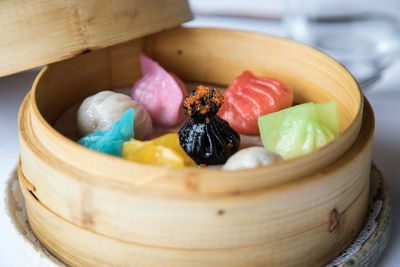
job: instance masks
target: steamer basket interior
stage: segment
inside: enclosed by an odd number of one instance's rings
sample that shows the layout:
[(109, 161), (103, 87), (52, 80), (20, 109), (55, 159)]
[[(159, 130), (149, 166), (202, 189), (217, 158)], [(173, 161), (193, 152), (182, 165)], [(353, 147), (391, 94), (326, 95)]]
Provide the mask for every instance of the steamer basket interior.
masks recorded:
[[(36, 81), (33, 92), (36, 101), (33, 107), (40, 120), (49, 127), (67, 108), (88, 96), (102, 90), (116, 89), (132, 85), (141, 75), (137, 54), (143, 52), (157, 61), (168, 70), (187, 81), (198, 81), (222, 85), (227, 85), (244, 70), (249, 69), (261, 76), (270, 76), (289, 84), (294, 90), (295, 102), (299, 103), (312, 101), (319, 103), (335, 100), (337, 104), (341, 123), (342, 134), (328, 145), (308, 155), (284, 162), (252, 170), (246, 170), (247, 182), (242, 182), (243, 171), (226, 174), (221, 171), (209, 170), (200, 170), (206, 175), (199, 175), (202, 183), (200, 191), (215, 192), (245, 190), (274, 185), (301, 177), (333, 162), (348, 149), (357, 137), (361, 125), (363, 97), (358, 85), (351, 75), (338, 63), (321, 52), (309, 47), (281, 38), (255, 33), (225, 30), (186, 28), (178, 28), (82, 55), (65, 61), (53, 64), (43, 71)], [(132, 182), (132, 178), (117, 171), (123, 169), (160, 169), (159, 167), (136, 164), (93, 152), (63, 138), (52, 129), (48, 134), (59, 142), (58, 148), (48, 148), (57, 154), (59, 148), (69, 151), (74, 150), (74, 157), (95, 158), (95, 164), (101, 165), (99, 174), (117, 170), (116, 177)], [(185, 168), (174, 171), (174, 178), (170, 180), (173, 184), (183, 177), (191, 176), (201, 171)]]

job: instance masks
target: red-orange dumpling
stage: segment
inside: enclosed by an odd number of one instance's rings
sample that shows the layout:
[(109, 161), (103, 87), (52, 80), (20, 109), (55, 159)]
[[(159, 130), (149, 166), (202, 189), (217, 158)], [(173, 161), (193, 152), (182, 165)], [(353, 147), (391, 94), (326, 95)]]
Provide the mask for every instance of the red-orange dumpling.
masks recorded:
[(224, 93), (224, 103), (218, 113), (219, 116), (229, 122), (230, 126), (241, 134), (254, 135), (259, 134), (257, 119), (261, 116), (287, 108), (292, 106), (293, 100), (293, 92), (290, 87), (280, 81), (270, 78), (262, 77), (258, 77), (249, 71), (245, 71), (239, 76), (233, 82)]

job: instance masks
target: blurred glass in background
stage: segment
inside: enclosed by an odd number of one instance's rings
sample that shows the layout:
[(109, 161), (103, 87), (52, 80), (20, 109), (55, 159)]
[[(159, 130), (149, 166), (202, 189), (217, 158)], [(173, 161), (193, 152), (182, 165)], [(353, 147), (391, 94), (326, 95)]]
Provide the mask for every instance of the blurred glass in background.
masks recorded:
[(296, 40), (318, 48), (329, 54), (347, 67), (357, 79), (363, 89), (367, 89), (380, 78), (382, 72), (395, 60), (400, 56), (400, 26), (399, 15), (400, 7), (394, 1), (386, 0), (312, 0), (303, 1), (295, 0), (285, 0), (283, 23), (289, 37)]
[(191, 7), (196, 16), (196, 20), (188, 25), (194, 26), (199, 25), (204, 26), (243, 29), (264, 32), (288, 37), (315, 47), (331, 55), (349, 69), (357, 79), (364, 90), (370, 88), (381, 76), (382, 72), (386, 69), (396, 60), (400, 59), (400, 0), (286, 0), (282, 1), (276, 0), (190, 0)]

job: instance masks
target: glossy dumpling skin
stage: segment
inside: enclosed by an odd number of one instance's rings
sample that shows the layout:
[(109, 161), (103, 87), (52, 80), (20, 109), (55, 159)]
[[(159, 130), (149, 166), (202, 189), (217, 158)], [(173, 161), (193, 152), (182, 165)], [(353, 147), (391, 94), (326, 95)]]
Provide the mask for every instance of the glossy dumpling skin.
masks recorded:
[(275, 153), (270, 152), (264, 149), (264, 147), (259, 147), (253, 146), (255, 147), (250, 147), (240, 150), (231, 156), (223, 166), (222, 169), (225, 170), (232, 170), (247, 169), (254, 168), (271, 164), (271, 163), (278, 162), (283, 160), (281, 156)]
[(143, 77), (135, 83), (132, 89), (132, 99), (144, 106), (149, 113), (154, 124), (157, 125), (169, 127), (175, 125), (185, 118), (182, 106), (182, 102), (187, 93), (184, 85), (182, 81), (174, 75), (170, 74), (157, 63), (143, 54), (140, 54), (139, 56)]
[(138, 103), (134, 101), (127, 95), (110, 91), (102, 91), (94, 95), (88, 97), (83, 101), (78, 110), (77, 117), (77, 123), (78, 129), (81, 135), (87, 135), (97, 130), (106, 130), (110, 128), (112, 124), (119, 120), (126, 111), (130, 108), (134, 108), (134, 119), (135, 123), (134, 127), (135, 133), (135, 137), (140, 140), (151, 134), (153, 130), (151, 118), (147, 111)]
[(235, 80), (227, 89), (224, 94), (224, 103), (218, 113), (220, 117), (229, 122), (232, 128), (242, 134), (253, 135), (259, 134), (259, 131), (257, 121), (258, 117), (292, 106), (293, 100), (293, 92), (286, 84), (274, 79), (262, 77), (258, 77), (249, 71), (245, 71), (239, 76)]
[(197, 166), (195, 162), (189, 157), (180, 145), (178, 135), (174, 133), (170, 133), (149, 141), (140, 141), (133, 139), (123, 144), (123, 150), (122, 157), (129, 160), (138, 162), (151, 164), (172, 167)]
[(197, 89), (191, 92), (186, 98), (184, 102), (184, 107), (186, 112), (190, 117), (178, 132), (181, 145), (186, 152), (197, 164), (216, 165), (225, 163), (228, 158), (238, 150), (240, 143), (240, 135), (234, 129), (230, 127), (229, 123), (219, 117), (216, 114), (223, 102), (223, 98), (218, 89), (212, 89), (200, 85)]
[(289, 159), (304, 155), (313, 151), (327, 144), (340, 134), (340, 125), (338, 112), (335, 101), (320, 104), (308, 103), (302, 104), (260, 117), (258, 121), (260, 130), (261, 139), (265, 149), (279, 154), (285, 159)]
[(123, 115), (120, 119), (116, 122), (107, 130), (97, 130), (92, 133), (81, 138), (78, 143), (86, 147), (96, 151), (101, 152), (112, 155), (118, 156), (122, 156), (123, 143), (129, 140), (134, 137), (134, 132), (133, 128), (134, 122), (134, 109), (130, 107)]

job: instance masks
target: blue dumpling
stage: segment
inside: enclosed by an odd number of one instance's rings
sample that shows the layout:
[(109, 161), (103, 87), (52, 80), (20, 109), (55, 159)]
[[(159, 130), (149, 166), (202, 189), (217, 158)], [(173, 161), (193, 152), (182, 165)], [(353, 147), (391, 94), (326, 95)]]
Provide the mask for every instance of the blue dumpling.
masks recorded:
[(97, 130), (92, 133), (81, 138), (78, 143), (93, 150), (116, 156), (122, 156), (122, 152), (123, 142), (131, 140), (129, 139), (134, 138), (134, 109), (130, 107), (123, 115), (120, 120), (116, 122), (107, 130)]

